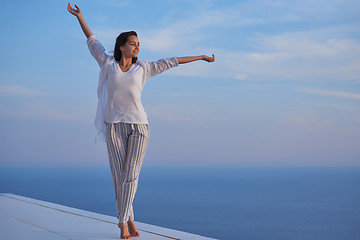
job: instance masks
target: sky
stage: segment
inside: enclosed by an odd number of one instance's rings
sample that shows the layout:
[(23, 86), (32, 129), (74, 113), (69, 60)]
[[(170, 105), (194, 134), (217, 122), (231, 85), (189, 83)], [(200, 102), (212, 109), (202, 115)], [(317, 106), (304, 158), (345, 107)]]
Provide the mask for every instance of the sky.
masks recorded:
[[(161, 58), (215, 54), (216, 60), (213, 64), (200, 61), (173, 68), (149, 80), (144, 88), (142, 100), (149, 119), (151, 136), (144, 165), (253, 166), (360, 166), (360, 14), (360, 2), (355, 0), (251, 0), (247, 1), (183, 0), (126, 1), (118, 0), (81, 0), (75, 2), (81, 9), (88, 25), (111, 55), (116, 38), (122, 31), (137, 30), (141, 46), (139, 58), (152, 62)], [(67, 1), (2, 1), (0, 21), (2, 31), (0, 66), (0, 149), (1, 153), (0, 166), (108, 166), (106, 144), (95, 140), (97, 132), (93, 124), (97, 101), (96, 91), (99, 71), (98, 65), (88, 51), (86, 40), (75, 17), (67, 12)]]

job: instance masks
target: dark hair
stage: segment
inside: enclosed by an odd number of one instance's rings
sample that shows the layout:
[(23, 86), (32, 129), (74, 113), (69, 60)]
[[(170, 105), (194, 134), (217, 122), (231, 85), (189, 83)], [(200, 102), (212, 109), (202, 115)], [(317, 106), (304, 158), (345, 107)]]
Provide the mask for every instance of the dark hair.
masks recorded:
[[(115, 47), (114, 48), (114, 57), (116, 61), (120, 61), (122, 54), (121, 49), (120, 51), (120, 46), (126, 45), (125, 44), (128, 40), (129, 36), (131, 36), (133, 35), (137, 37), (137, 33), (134, 31), (130, 31), (128, 32), (124, 32), (119, 35), (116, 39)], [(133, 57), (132, 59), (132, 63), (134, 63), (137, 61), (137, 57)]]

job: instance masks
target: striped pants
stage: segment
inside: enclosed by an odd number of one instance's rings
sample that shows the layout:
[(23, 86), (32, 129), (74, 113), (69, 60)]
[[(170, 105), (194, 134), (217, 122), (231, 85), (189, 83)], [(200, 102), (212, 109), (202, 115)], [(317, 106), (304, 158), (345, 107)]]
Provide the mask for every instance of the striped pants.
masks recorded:
[(116, 206), (117, 206), (119, 223), (123, 223), (134, 220), (133, 206), (132, 206), (137, 188), (139, 175), (149, 139), (149, 128), (148, 124), (109, 123), (107, 123), (106, 138), (111, 172), (115, 190)]

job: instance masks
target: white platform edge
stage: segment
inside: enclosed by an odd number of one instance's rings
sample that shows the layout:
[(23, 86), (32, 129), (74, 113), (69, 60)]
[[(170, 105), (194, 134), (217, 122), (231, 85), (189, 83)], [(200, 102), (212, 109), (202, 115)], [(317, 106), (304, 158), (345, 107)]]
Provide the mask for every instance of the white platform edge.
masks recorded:
[[(17, 195), (9, 193), (0, 193), (0, 198), (6, 198), (11, 199), (15, 201), (20, 201), (27, 204), (31, 204), (59, 211), (64, 213), (71, 214), (78, 216), (112, 224), (116, 226), (119, 220), (115, 217), (110, 216), (78, 209), (57, 204), (35, 199)], [(199, 235), (189, 233), (157, 226), (140, 222), (136, 222), (136, 226), (140, 232), (142, 231), (151, 234), (153, 234), (155, 239), (156, 236), (164, 238), (181, 240), (185, 239), (190, 240), (211, 240), (215, 238), (204, 237)], [(0, 206), (0, 208), (6, 206)]]

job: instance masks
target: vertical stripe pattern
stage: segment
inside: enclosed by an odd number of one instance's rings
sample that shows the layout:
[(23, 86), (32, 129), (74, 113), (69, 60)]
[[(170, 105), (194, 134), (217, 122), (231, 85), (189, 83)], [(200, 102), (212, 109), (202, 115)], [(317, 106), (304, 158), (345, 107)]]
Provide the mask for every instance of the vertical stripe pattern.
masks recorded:
[(144, 158), (149, 138), (149, 128), (148, 124), (111, 123), (107, 123), (106, 137), (110, 168), (114, 185), (117, 210), (118, 210), (118, 218), (121, 223), (134, 220), (133, 206), (132, 205), (137, 188), (139, 175)]

